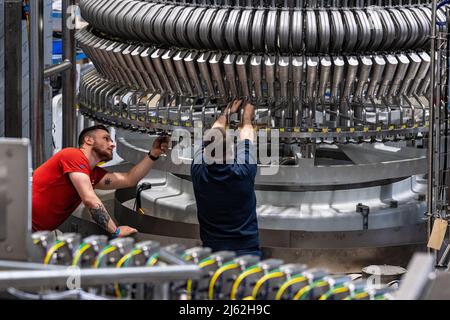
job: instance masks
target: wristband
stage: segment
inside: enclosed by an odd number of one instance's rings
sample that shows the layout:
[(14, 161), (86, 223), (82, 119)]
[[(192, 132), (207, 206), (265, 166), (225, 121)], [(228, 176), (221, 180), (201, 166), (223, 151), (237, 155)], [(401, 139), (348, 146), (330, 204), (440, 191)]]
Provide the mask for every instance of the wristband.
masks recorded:
[(148, 151), (148, 156), (152, 161), (156, 161), (160, 158), (158, 157), (160, 156), (156, 157), (151, 154), (151, 150), (149, 153)]
[(114, 238), (118, 237), (120, 233), (120, 227), (117, 227), (115, 231), (112, 235)]

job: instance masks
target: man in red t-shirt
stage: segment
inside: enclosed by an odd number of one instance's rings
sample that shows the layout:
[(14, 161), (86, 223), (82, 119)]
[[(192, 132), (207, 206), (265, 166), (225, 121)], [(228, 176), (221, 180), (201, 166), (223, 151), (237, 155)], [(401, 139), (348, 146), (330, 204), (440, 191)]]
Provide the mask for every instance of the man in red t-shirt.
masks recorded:
[(100, 162), (110, 161), (113, 156), (114, 143), (107, 128), (101, 124), (83, 130), (80, 134), (78, 142), (80, 148), (66, 148), (57, 153), (35, 170), (33, 174), (32, 199), (32, 223), (33, 231), (48, 230), (54, 230), (68, 218), (81, 202), (87, 207), (94, 221), (101, 227), (116, 237), (124, 237), (138, 231), (128, 226), (117, 227), (109, 215), (103, 204), (94, 191), (94, 188), (106, 190), (111, 189), (117, 189), (135, 186), (141, 179), (147, 175), (154, 163), (168, 147), (168, 137), (160, 137), (155, 140), (147, 156), (127, 173), (109, 172), (102, 168), (97, 166)]

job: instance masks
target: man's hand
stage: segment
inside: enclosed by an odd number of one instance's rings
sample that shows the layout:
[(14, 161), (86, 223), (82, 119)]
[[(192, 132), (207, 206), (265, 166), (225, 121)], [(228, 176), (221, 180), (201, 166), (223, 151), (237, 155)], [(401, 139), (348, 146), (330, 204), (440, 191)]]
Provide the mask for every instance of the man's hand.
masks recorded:
[(221, 114), (214, 123), (212, 127), (213, 128), (222, 128), (225, 130), (227, 123), (229, 119), (228, 119), (231, 114), (236, 113), (239, 109), (242, 103), (242, 100), (239, 100), (235, 99), (229, 103), (225, 109), (223, 109)]
[(118, 237), (125, 237), (138, 232), (137, 231), (137, 230), (128, 226), (119, 226), (120, 232), (118, 235)]
[(150, 151), (152, 156), (157, 157), (159, 157), (161, 154), (166, 152), (168, 148), (169, 141), (170, 141), (168, 136), (166, 135), (161, 135), (163, 136), (159, 136), (156, 140), (154, 140), (151, 151)]
[(233, 100), (229, 105), (231, 115), (232, 114), (237, 112), (241, 106), (242, 104), (242, 100), (234, 99), (236, 100)]
[(243, 140), (247, 139), (253, 142), (254, 140), (254, 132), (252, 122), (253, 119), (255, 114), (255, 108), (251, 103), (247, 102), (246, 102), (243, 108), (244, 112), (243, 111), (242, 126), (240, 132), (240, 139)]
[(244, 120), (249, 120), (251, 121), (253, 119), (254, 115), (255, 108), (251, 103), (247, 101), (244, 105)]

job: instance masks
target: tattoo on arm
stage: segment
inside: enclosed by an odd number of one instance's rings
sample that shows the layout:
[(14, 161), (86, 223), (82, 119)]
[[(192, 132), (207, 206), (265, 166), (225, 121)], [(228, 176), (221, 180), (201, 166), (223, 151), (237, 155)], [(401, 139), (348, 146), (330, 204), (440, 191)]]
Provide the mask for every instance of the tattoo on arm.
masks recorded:
[(111, 184), (112, 180), (110, 178), (106, 178), (104, 182), (105, 185), (108, 186)]
[(110, 217), (103, 204), (99, 203), (98, 202), (97, 207), (89, 209), (91, 215), (94, 221), (101, 227), (106, 230), (110, 219)]

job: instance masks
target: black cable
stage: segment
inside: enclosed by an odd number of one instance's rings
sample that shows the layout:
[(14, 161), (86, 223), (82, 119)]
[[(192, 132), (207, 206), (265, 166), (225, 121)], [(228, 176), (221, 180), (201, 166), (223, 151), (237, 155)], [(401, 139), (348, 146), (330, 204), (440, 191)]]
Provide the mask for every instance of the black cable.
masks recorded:
[(141, 192), (146, 190), (151, 189), (152, 186), (151, 183), (143, 183), (138, 186), (136, 194), (135, 202), (133, 207), (133, 211), (138, 211), (140, 208), (141, 210)]

